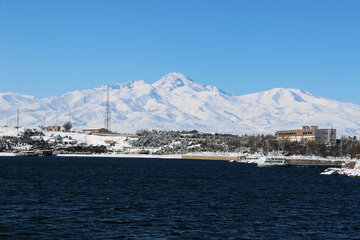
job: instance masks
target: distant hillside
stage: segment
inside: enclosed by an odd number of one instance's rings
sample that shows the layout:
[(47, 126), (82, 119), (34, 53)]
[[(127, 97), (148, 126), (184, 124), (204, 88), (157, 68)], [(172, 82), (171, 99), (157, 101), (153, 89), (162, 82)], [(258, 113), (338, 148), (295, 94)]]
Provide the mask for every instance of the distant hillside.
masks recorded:
[[(303, 90), (278, 88), (267, 91), (240, 96), (225, 92), (213, 86), (200, 85), (181, 73), (169, 73), (153, 84), (149, 84), (143, 81), (131, 81), (110, 86), (111, 116), (111, 129), (120, 132), (135, 132), (140, 129), (189, 130), (195, 129), (205, 132), (217, 132), (241, 134), (246, 133), (273, 133), (280, 129), (298, 128), (303, 125), (319, 125), (319, 127), (328, 128), (332, 127), (338, 129), (338, 136), (343, 134), (352, 135), (360, 135), (360, 106), (355, 104), (341, 102), (317, 96)], [(16, 120), (17, 108), (20, 108), (20, 124), (24, 126), (34, 126), (43, 125), (45, 117), (45, 125), (53, 125), (57, 121), (60, 125), (71, 119), (76, 129), (89, 128), (99, 128), (104, 126), (104, 117), (106, 101), (106, 85), (92, 89), (65, 93), (61, 96), (41, 99), (17, 93), (0, 93), (0, 125), (5, 125), (9, 116), (9, 125), (16, 126)]]

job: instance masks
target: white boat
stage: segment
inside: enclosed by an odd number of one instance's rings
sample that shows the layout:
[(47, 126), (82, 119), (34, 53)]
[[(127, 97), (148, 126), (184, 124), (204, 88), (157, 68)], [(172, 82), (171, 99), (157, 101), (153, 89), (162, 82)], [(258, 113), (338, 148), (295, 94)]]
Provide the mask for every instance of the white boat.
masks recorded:
[(257, 163), (257, 166), (260, 167), (267, 167), (278, 166), (283, 167), (288, 166), (288, 164), (285, 158), (283, 157), (261, 157)]

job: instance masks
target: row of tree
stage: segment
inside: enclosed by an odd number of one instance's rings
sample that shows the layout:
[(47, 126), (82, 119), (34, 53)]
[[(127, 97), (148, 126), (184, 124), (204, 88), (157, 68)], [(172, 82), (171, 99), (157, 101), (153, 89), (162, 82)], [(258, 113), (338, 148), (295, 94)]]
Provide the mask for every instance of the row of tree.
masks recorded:
[(261, 152), (265, 154), (272, 152), (279, 153), (286, 155), (299, 155), (332, 156), (336, 157), (345, 156), (354, 157), (360, 153), (360, 144), (356, 140), (343, 137), (342, 139), (333, 144), (322, 143), (313, 141), (303, 142), (292, 142), (285, 140), (277, 140), (273, 135), (244, 135), (202, 134), (195, 131), (188, 132), (172, 131), (142, 130), (137, 133), (140, 137), (134, 144), (135, 147), (146, 148), (153, 147), (161, 149), (158, 153), (178, 153), (185, 153), (201, 151), (226, 152), (246, 152), (250, 153)]

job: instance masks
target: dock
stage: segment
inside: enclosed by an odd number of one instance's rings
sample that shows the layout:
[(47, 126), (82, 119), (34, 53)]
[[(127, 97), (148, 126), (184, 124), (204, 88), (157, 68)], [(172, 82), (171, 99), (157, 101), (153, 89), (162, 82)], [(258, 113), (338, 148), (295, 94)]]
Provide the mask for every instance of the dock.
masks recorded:
[(245, 156), (217, 156), (199, 155), (182, 155), (182, 159), (200, 160), (214, 160), (231, 161), (236, 161), (240, 162), (246, 160)]
[[(292, 166), (321, 166), (336, 167), (340, 167), (345, 163), (349, 162), (349, 159), (341, 158), (332, 159), (326, 158), (317, 157), (297, 156), (284, 156), (284, 158), (289, 165)], [(182, 155), (182, 159), (205, 160), (212, 160), (233, 161), (247, 163), (252, 162), (256, 162), (256, 158), (252, 157), (254, 156), (249, 157), (245, 156), (230, 156), (212, 155), (214, 156), (208, 155)]]
[(302, 159), (290, 158), (286, 158), (287, 163), (291, 166), (320, 166), (337, 167), (341, 167), (344, 162), (345, 164), (345, 160), (331, 160), (325, 159), (321, 160), (311, 159)]

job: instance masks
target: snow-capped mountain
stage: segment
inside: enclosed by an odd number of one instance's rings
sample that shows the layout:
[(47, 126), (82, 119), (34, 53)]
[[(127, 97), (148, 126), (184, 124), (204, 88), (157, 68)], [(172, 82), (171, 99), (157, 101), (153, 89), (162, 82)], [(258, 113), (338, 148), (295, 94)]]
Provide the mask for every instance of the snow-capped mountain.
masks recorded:
[[(277, 130), (298, 128), (304, 125), (317, 125), (321, 128), (328, 128), (332, 127), (338, 129), (338, 136), (343, 134), (352, 135), (360, 135), (360, 106), (355, 104), (341, 102), (316, 96), (306, 91), (294, 89), (275, 88), (271, 90), (247, 95), (237, 96), (220, 90), (213, 86), (205, 86), (197, 83), (180, 73), (170, 73), (153, 84), (149, 84), (144, 81), (131, 81), (110, 86), (111, 124), (111, 129), (118, 132), (135, 132), (139, 129), (190, 130), (194, 129), (205, 132), (248, 133), (273, 133)], [(20, 125), (24, 126), (53, 125), (57, 122), (60, 126), (66, 121), (71, 120), (76, 129), (91, 128), (99, 128), (104, 126), (107, 86), (102, 86), (89, 90), (69, 92), (61, 96), (41, 99), (16, 93), (0, 93), (0, 125), (16, 126), (17, 111), (20, 107)]]

